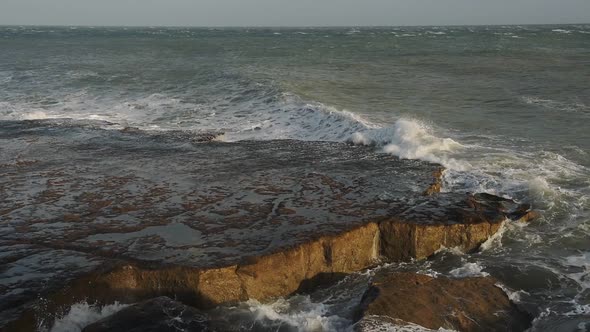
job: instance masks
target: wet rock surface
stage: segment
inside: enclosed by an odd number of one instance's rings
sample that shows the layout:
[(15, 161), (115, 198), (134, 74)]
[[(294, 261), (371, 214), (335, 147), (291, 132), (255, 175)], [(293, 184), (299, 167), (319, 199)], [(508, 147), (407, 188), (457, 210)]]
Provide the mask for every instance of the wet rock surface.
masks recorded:
[(440, 328), (462, 331), (523, 331), (530, 327), (532, 319), (528, 314), (518, 309), (509, 299), (502, 289), (496, 286), (497, 281), (489, 277), (481, 277), (458, 279), (451, 279), (444, 277), (435, 278), (425, 275), (410, 273), (399, 273), (376, 278), (364, 297), (362, 306), (364, 318), (357, 324), (360, 330), (369, 331), (374, 322), (391, 322), (399, 325), (414, 324), (436, 330)]
[(440, 165), (412, 160), (403, 160), (376, 152), (373, 148), (326, 142), (281, 141), (224, 143), (198, 132), (193, 139), (175, 137), (176, 132), (152, 133), (126, 129), (120, 130), (54, 120), (46, 121), (0, 122), (0, 144), (4, 147), (0, 156), (0, 322), (30, 330), (41, 320), (46, 321), (80, 299), (139, 301), (156, 296), (167, 295), (202, 308), (254, 298), (262, 300), (291, 294), (313, 287), (322, 281), (370, 267), (384, 259), (394, 261), (428, 257), (443, 246), (472, 251), (498, 230), (507, 218), (517, 219), (530, 213), (527, 208), (491, 195), (439, 194), (442, 172)]
[(90, 325), (81, 330), (84, 332), (172, 332), (183, 331), (187, 332), (212, 331), (209, 326), (206, 316), (197, 310), (182, 304), (166, 297), (158, 297), (127, 307), (112, 315)]

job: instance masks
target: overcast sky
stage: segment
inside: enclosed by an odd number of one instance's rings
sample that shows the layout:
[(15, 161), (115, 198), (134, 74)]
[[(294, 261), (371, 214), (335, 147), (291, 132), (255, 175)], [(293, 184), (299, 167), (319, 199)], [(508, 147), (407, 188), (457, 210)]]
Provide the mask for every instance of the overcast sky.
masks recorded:
[(177, 26), (327, 26), (408, 25), (456, 25), (491, 24), (590, 23), (590, 0), (318, 0), (0, 0), (0, 25), (24, 24), (29, 25), (109, 25), (154, 26), (158, 25)]

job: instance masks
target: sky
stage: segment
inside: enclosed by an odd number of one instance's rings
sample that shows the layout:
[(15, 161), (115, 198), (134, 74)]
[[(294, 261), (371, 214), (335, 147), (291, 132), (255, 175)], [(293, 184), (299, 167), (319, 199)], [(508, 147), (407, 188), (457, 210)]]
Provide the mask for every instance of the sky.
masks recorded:
[(315, 0), (42, 0), (0, 0), (0, 25), (80, 25), (103, 26), (357, 26), (444, 25), (510, 24), (545, 24), (590, 23), (590, 0)]

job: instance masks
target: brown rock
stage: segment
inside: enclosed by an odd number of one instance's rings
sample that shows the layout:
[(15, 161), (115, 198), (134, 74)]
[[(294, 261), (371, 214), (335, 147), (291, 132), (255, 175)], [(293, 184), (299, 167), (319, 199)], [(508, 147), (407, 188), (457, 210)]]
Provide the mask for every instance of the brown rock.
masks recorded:
[(444, 173), (445, 168), (441, 167), (436, 169), (433, 173), (434, 180), (432, 184), (425, 190), (423, 194), (427, 196), (430, 196), (440, 192), (442, 188), (442, 184), (443, 180), (442, 180)]
[(426, 225), (404, 223), (393, 221), (380, 223), (382, 246), (382, 253), (388, 260), (395, 261), (406, 261), (410, 259), (423, 259), (432, 255), (443, 247), (452, 248), (456, 247), (465, 252), (470, 252), (478, 249), (480, 245), (499, 230), (504, 222), (494, 223), (485, 222), (476, 224)]
[(444, 277), (433, 278), (429, 276), (409, 273), (399, 273), (382, 277), (375, 281), (365, 295), (362, 305), (365, 317), (374, 316), (380, 316), (383, 320), (402, 321), (419, 325), (432, 329), (446, 328), (461, 331), (523, 331), (529, 327), (531, 322), (531, 317), (517, 308), (509, 299), (503, 291), (495, 285), (497, 281), (492, 278), (477, 278), (451, 279)]
[[(376, 223), (369, 223), (337, 236), (326, 236), (305, 244), (283, 251), (256, 259), (256, 261), (249, 264), (240, 266), (237, 271), (243, 286), (249, 297), (262, 300), (291, 294), (302, 288), (314, 287), (308, 283), (323, 274), (338, 274), (355, 272), (374, 265), (379, 259), (379, 230)], [(301, 284), (307, 281), (306, 285)]]
[(438, 194), (411, 208), (383, 220), (371, 221), (338, 234), (320, 236), (298, 245), (280, 249), (268, 254), (245, 259), (238, 264), (223, 267), (203, 268), (185, 266), (133, 263), (126, 263), (76, 280), (55, 296), (48, 296), (49, 301), (56, 309), (66, 307), (79, 300), (88, 298), (105, 302), (120, 301), (135, 302), (158, 296), (174, 297), (186, 304), (205, 309), (219, 305), (253, 299), (264, 301), (312, 289), (323, 283), (339, 278), (346, 274), (365, 269), (375, 265), (382, 259), (393, 261), (428, 258), (442, 247), (456, 247), (464, 251), (474, 251), (499, 229), (516, 206), (514, 202), (490, 195), (468, 195), (457, 201), (458, 195)]

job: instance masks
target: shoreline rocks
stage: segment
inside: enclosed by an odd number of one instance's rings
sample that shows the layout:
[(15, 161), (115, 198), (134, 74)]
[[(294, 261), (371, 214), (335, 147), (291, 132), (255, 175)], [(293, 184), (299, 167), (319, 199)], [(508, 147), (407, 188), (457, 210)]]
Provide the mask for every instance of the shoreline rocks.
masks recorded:
[[(0, 174), (0, 247), (3, 251), (0, 262), (0, 329), (9, 326), (13, 330), (35, 330), (40, 321), (48, 324), (78, 301), (85, 300), (105, 303), (112, 301), (137, 302), (164, 295), (201, 308), (253, 298), (263, 301), (304, 291), (383, 262), (427, 258), (442, 247), (456, 247), (467, 252), (475, 250), (508, 219), (529, 215), (530, 209), (494, 196), (439, 193), (443, 171), (440, 165), (417, 160), (405, 160), (377, 152), (370, 148), (330, 142), (276, 141), (200, 142), (184, 137), (153, 135), (144, 132), (103, 130), (98, 128), (12, 123), (10, 131), (0, 134), (13, 153), (2, 155)], [(36, 160), (32, 163), (14, 163), (15, 160)]]
[[(312, 289), (327, 281), (372, 267), (383, 261), (390, 262), (427, 258), (443, 247), (456, 247), (466, 252), (475, 250), (499, 229), (513, 211), (507, 206), (515, 202), (503, 199), (499, 205), (497, 196), (485, 195), (468, 195), (463, 200), (447, 205), (453, 199), (443, 196), (432, 198), (434, 203), (421, 205), (405, 211), (399, 216), (366, 223), (337, 235), (321, 236), (305, 243), (287, 248), (282, 248), (273, 253), (244, 259), (242, 263), (223, 267), (206, 269), (183, 266), (152, 266), (140, 263), (124, 263), (100, 273), (94, 273), (76, 280), (53, 296), (48, 296), (46, 306), (54, 312), (81, 299), (90, 299), (106, 303), (110, 301), (140, 301), (159, 296), (173, 297), (188, 305), (201, 309), (209, 309), (222, 304), (229, 304), (252, 299), (266, 301)], [(420, 278), (407, 274), (408, 280), (425, 283)], [(29, 319), (19, 319), (20, 323), (28, 323), (33, 315), (29, 310)], [(428, 212), (434, 208), (441, 213), (434, 215)]]
[(397, 273), (392, 275), (383, 276), (374, 280), (361, 302), (362, 318), (357, 325), (361, 331), (377, 322), (413, 323), (434, 330), (442, 328), (465, 332), (486, 331), (523, 331), (530, 327), (532, 317), (519, 309), (509, 299), (502, 289), (496, 286), (497, 281), (489, 277), (480, 277), (457, 279), (452, 279), (440, 276), (435, 278), (425, 275), (410, 273)]

